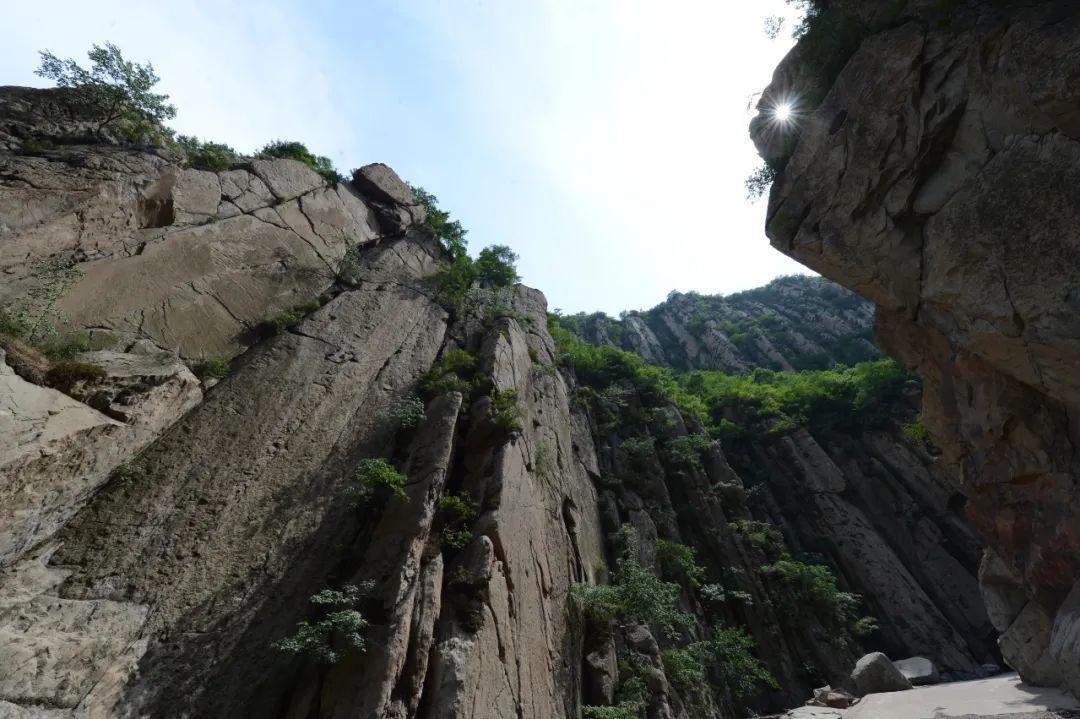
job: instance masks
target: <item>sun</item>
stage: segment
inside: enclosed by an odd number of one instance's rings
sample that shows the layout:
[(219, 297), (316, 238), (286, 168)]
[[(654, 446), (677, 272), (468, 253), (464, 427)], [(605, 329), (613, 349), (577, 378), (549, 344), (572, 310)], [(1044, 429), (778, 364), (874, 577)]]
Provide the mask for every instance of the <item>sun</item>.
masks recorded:
[(792, 107), (790, 103), (783, 103), (776, 106), (773, 111), (774, 118), (779, 122), (785, 123), (792, 119)]

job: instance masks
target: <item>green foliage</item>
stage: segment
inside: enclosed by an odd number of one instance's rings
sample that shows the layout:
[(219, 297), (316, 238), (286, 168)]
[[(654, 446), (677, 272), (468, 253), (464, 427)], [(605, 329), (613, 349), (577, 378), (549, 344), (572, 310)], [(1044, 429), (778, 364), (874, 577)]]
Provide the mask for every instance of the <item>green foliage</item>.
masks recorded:
[(692, 395), (705, 407), (714, 428), (722, 423), (727, 413), (733, 412), (743, 419), (741, 425), (723, 427), (724, 434), (744, 437), (761, 435), (778, 436), (800, 427), (827, 432), (837, 430), (858, 430), (885, 426), (895, 420), (895, 414), (909, 388), (915, 386), (915, 380), (894, 360), (884, 359), (860, 363), (852, 367), (798, 372), (776, 372), (759, 368), (749, 375), (742, 376), (713, 371), (693, 371), (678, 378), (683, 391)]
[(492, 406), (494, 413), (494, 423), (499, 429), (508, 434), (521, 431), (523, 413), (518, 404), (518, 392), (512, 388), (495, 392), (492, 396)]
[(400, 427), (406, 429), (412, 429), (417, 427), (425, 418), (425, 404), (418, 396), (410, 396), (397, 405), (392, 411), (393, 418), (398, 422)]
[(683, 694), (693, 694), (706, 680), (706, 669), (705, 662), (707, 654), (705, 642), (695, 642), (687, 646), (663, 651), (661, 656), (665, 674), (669, 681)]
[(782, 550), (784, 545), (783, 535), (776, 527), (769, 523), (755, 520), (736, 520), (730, 524), (735, 532), (750, 544), (769, 556), (774, 556)]
[(540, 441), (535, 446), (533, 457), (533, 464), (536, 474), (540, 476), (545, 476), (550, 474), (554, 468), (554, 461), (552, 451), (547, 443)]
[(489, 301), (472, 301), (472, 305), (486, 305), (485, 319), (490, 320), (500, 316), (514, 316), (513, 309), (498, 290), (511, 286), (520, 280), (514, 265), (517, 255), (504, 246), (492, 246), (482, 250), (477, 260), (472, 260), (466, 253), (453, 257), (426, 281), (435, 290), (436, 300), (452, 313), (461, 314), (469, 303), (471, 291), (478, 282), (481, 287), (495, 292), (488, 292), (484, 298)]
[(140, 64), (125, 60), (119, 48), (110, 42), (102, 46), (95, 44), (87, 54), (92, 64), (88, 71), (72, 59), (62, 60), (46, 50), (40, 52), (41, 64), (34, 74), (53, 81), (60, 87), (70, 89), (70, 99), (82, 113), (90, 117), (97, 123), (96, 132), (99, 136), (107, 129), (117, 130), (125, 139), (138, 142), (152, 140), (165, 136), (164, 121), (175, 116), (176, 108), (167, 102), (168, 95), (153, 93), (153, 87), (160, 81), (150, 63)]
[(787, 599), (790, 608), (797, 612), (807, 607), (814, 607), (824, 612), (840, 624), (847, 626), (858, 636), (863, 636), (877, 630), (878, 626), (873, 617), (856, 617), (860, 599), (858, 595), (838, 590), (835, 574), (825, 565), (803, 563), (784, 553), (775, 563), (761, 567), (763, 573), (778, 578), (787, 588), (789, 593)]
[(730, 520), (734, 519), (738, 514), (745, 510), (747, 501), (747, 491), (742, 485), (732, 482), (718, 482), (711, 487), (712, 492), (718, 497), (725, 516)]
[(402, 499), (407, 499), (407, 494), (405, 490), (406, 477), (383, 458), (369, 458), (361, 460), (356, 471), (355, 477), (357, 485), (353, 492), (359, 503), (366, 503), (380, 491), (388, 492), (391, 496)]
[(640, 468), (646, 464), (651, 458), (655, 456), (655, 440), (650, 436), (644, 436), (640, 437), (630, 437), (622, 441), (619, 448), (624, 454), (630, 462)]
[(474, 536), (470, 526), (479, 514), (479, 504), (466, 490), (455, 494), (447, 494), (440, 500), (440, 515), (443, 525), (440, 534), (440, 545), (455, 550), (461, 550), (471, 542)]
[(78, 383), (92, 383), (104, 378), (107, 374), (102, 368), (88, 363), (70, 360), (63, 360), (52, 365), (46, 374), (45, 380), (48, 385), (64, 392), (70, 392)]
[(518, 255), (505, 245), (493, 245), (482, 249), (475, 261), (468, 256), (466, 236), (467, 232), (458, 221), (450, 219), (450, 213), (439, 207), (437, 197), (418, 186), (410, 186), (419, 203), (424, 205), (427, 211), (427, 225), (449, 255), (447, 263), (427, 280), (436, 292), (436, 300), (450, 312), (461, 314), (470, 290), (476, 282), (490, 289), (510, 287), (520, 281), (515, 265)]
[(227, 358), (220, 357), (204, 359), (193, 366), (193, 370), (197, 377), (201, 380), (205, 381), (209, 379), (222, 379), (228, 375), (231, 370), (230, 362)]
[(278, 140), (266, 144), (257, 154), (258, 159), (290, 159), (302, 162), (322, 177), (330, 186), (335, 186), (346, 179), (335, 169), (331, 160), (325, 156), (314, 155), (302, 142)]
[(663, 581), (641, 564), (639, 538), (631, 526), (625, 524), (619, 535), (626, 548), (617, 561), (612, 575), (613, 583), (605, 586), (575, 584), (571, 589), (571, 595), (581, 607), (585, 615), (594, 625), (602, 626), (613, 620), (642, 623), (658, 628), (665, 636), (674, 637), (693, 623), (693, 617), (677, 609), (681, 590), (678, 584)]
[(521, 281), (516, 269), (516, 262), (520, 257), (507, 246), (503, 245), (492, 245), (481, 250), (474, 264), (476, 278), (481, 282), (494, 287), (503, 287), (513, 285)]
[(675, 438), (668, 443), (665, 449), (665, 456), (672, 465), (701, 469), (702, 465), (701, 454), (713, 445), (713, 440), (706, 435), (698, 434), (690, 434)]
[(705, 569), (696, 563), (695, 550), (691, 547), (678, 543), (660, 539), (657, 543), (657, 556), (663, 577), (668, 580), (685, 582), (688, 586), (696, 588), (701, 586), (705, 578)]
[(254, 328), (258, 334), (264, 337), (275, 336), (298, 324), (309, 314), (319, 309), (321, 305), (316, 299), (296, 306), (263, 320)]
[(640, 719), (642, 710), (645, 706), (640, 703), (622, 703), (616, 706), (608, 706), (582, 705), (582, 719)]
[(748, 606), (753, 606), (753, 596), (745, 591), (726, 589), (720, 584), (716, 583), (708, 584), (702, 586), (700, 592), (702, 599), (707, 603), (719, 606), (729, 601), (736, 601)]
[(913, 421), (903, 424), (901, 427), (902, 434), (912, 440), (928, 448), (933, 448), (933, 443), (929, 432), (922, 421), (922, 416), (918, 415)]
[(317, 622), (300, 621), (293, 635), (275, 642), (271, 646), (276, 650), (287, 654), (308, 656), (321, 663), (334, 664), (342, 657), (343, 651), (361, 653), (367, 648), (364, 633), (369, 623), (355, 608), (360, 599), (372, 589), (372, 583), (365, 583), (359, 587), (354, 585), (345, 585), (338, 589), (325, 589), (309, 598), (311, 603), (325, 612)]
[(421, 187), (410, 185), (418, 203), (425, 206), (427, 213), (426, 223), (449, 254), (452, 265), (459, 258), (467, 258), (467, 241), (465, 237), (467, 232), (457, 220), (450, 220), (450, 213), (440, 208), (438, 204), (438, 198)]
[(71, 286), (82, 276), (82, 272), (74, 260), (59, 258), (50, 258), (32, 264), (31, 274), (37, 282), (16, 302), (0, 311), (0, 331), (21, 341), (41, 351), (52, 359), (69, 359), (78, 353), (90, 349), (89, 336), (83, 333), (64, 332), (61, 328), (68, 322), (57, 309), (58, 301)]
[(421, 394), (429, 399), (447, 392), (456, 391), (468, 396), (473, 387), (472, 381), (475, 373), (476, 363), (476, 357), (459, 348), (453, 348), (442, 357), (422, 378), (419, 387)]
[(202, 142), (196, 136), (179, 135), (169, 143), (173, 148), (184, 153), (188, 167), (218, 172), (230, 169), (238, 160), (238, 156), (235, 150), (228, 145), (212, 142)]
[(721, 686), (732, 696), (737, 699), (751, 694), (763, 687), (780, 688), (775, 679), (765, 667), (753, 654), (755, 643), (753, 639), (744, 629), (736, 627), (715, 627), (704, 647), (704, 653)]

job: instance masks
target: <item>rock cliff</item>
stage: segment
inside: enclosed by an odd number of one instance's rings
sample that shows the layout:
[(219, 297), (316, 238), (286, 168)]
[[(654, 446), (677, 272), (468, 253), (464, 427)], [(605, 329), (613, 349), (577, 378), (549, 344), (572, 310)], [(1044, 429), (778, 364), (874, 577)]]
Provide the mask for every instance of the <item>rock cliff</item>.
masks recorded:
[(672, 293), (666, 301), (645, 312), (624, 312), (618, 321), (601, 313), (566, 317), (563, 321), (588, 341), (600, 344), (611, 344), (636, 353), (653, 364), (682, 369), (712, 369), (743, 373), (759, 367), (777, 370), (823, 369), (837, 363), (850, 364), (880, 356), (873, 342), (873, 305), (852, 292), (820, 278), (792, 276), (779, 278), (764, 287), (727, 296), (712, 296), (693, 293)]
[[(569, 335), (535, 289), (475, 285), (464, 304), (448, 306), (433, 283), (449, 259), (409, 187), (384, 165), (368, 165), (334, 187), (299, 161), (244, 160), (218, 172), (195, 170), (171, 150), (122, 144), (90, 133), (59, 92), (6, 88), (0, 90), (0, 307), (0, 498), (0, 717), (188, 716), (569, 718), (620, 702), (655, 718), (726, 717), (799, 703), (820, 683), (840, 680), (866, 649), (932, 656), (948, 677), (979, 676), (995, 657), (989, 620), (975, 599), (977, 540), (955, 513), (957, 499), (931, 448), (899, 428), (914, 415), (908, 391), (881, 404), (882, 422), (862, 428), (801, 422), (766, 436), (709, 437), (660, 369), (602, 343), (602, 336), (650, 337), (631, 320), (593, 322), (594, 350), (615, 352), (596, 365), (570, 359)], [(629, 344), (658, 365), (743, 371), (825, 365), (866, 357), (867, 304), (825, 282), (796, 279), (723, 301), (680, 296), (646, 319), (656, 346)], [(745, 347), (727, 323), (747, 325)]]
[[(1066, 2), (919, 2), (817, 3), (806, 35), (777, 69), (750, 130), (776, 179), (769, 200), (767, 232), (775, 247), (875, 302), (881, 346), (921, 374), (925, 423), (957, 471), (970, 518), (990, 545), (979, 576), (1005, 659), (1031, 682), (1080, 688), (1077, 599), (1080, 594), (1080, 497), (1077, 492), (1080, 394), (1080, 239), (1076, 218), (1080, 136), (1077, 72), (1080, 8)], [(797, 110), (794, 123), (776, 123), (770, 108), (788, 102)]]

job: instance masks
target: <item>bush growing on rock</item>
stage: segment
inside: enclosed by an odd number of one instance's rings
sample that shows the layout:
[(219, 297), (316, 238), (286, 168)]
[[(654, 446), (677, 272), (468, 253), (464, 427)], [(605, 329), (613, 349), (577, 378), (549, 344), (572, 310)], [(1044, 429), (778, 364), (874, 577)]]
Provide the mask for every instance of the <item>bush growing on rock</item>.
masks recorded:
[(202, 360), (194, 365), (192, 369), (194, 373), (200, 380), (205, 381), (211, 379), (221, 380), (230, 373), (231, 367), (228, 358), (210, 358)]
[(261, 159), (290, 159), (302, 162), (322, 177), (330, 186), (335, 186), (346, 179), (335, 169), (332, 162), (328, 157), (313, 154), (302, 142), (277, 140), (269, 143), (259, 150), (256, 156)]
[(449, 255), (446, 264), (427, 280), (435, 291), (437, 300), (450, 312), (460, 314), (464, 308), (471, 288), (476, 284), (495, 290), (512, 286), (520, 281), (515, 264), (519, 256), (505, 245), (492, 245), (481, 250), (476, 260), (468, 256), (467, 248), (466, 231), (457, 220), (450, 220), (450, 213), (439, 207), (437, 197), (418, 186), (410, 186), (419, 203), (424, 205), (427, 211), (427, 226)]
[(451, 549), (460, 550), (470, 543), (475, 536), (469, 527), (479, 514), (479, 504), (466, 490), (455, 494), (447, 494), (440, 500), (440, 516), (443, 526), (440, 535), (440, 544)]
[(392, 410), (392, 416), (398, 423), (401, 428), (408, 429), (416, 428), (425, 418), (425, 404), (418, 396), (412, 396), (405, 399)]
[(442, 357), (421, 379), (419, 387), (423, 396), (431, 398), (447, 392), (456, 391), (468, 396), (472, 389), (476, 365), (476, 358), (461, 348), (453, 348)]
[(693, 548), (682, 544), (661, 539), (657, 541), (656, 554), (664, 578), (675, 581), (681, 581), (694, 588), (700, 587), (705, 579), (705, 570), (696, 561), (696, 553)]
[(579, 604), (588, 620), (598, 627), (614, 620), (640, 623), (658, 628), (665, 636), (674, 637), (691, 625), (693, 617), (677, 609), (681, 590), (678, 584), (661, 580), (648, 568), (641, 564), (640, 543), (636, 531), (626, 524), (619, 533), (625, 549), (617, 561), (612, 574), (613, 582), (609, 585), (574, 584), (571, 589), (571, 596)]
[(235, 150), (228, 145), (212, 142), (202, 142), (196, 136), (179, 135), (169, 144), (175, 149), (183, 153), (188, 166), (197, 169), (218, 172), (230, 169), (238, 160), (238, 156)]
[(495, 392), (492, 396), (492, 405), (495, 425), (502, 431), (508, 434), (521, 431), (523, 413), (518, 404), (518, 392), (512, 388)]
[(753, 651), (756, 645), (753, 639), (744, 629), (737, 627), (715, 627), (705, 645), (705, 650), (712, 669), (716, 674), (722, 687), (736, 699), (747, 696), (763, 687), (778, 688), (776, 680), (760, 661), (754, 656)]
[(367, 648), (364, 633), (369, 623), (355, 607), (363, 596), (372, 590), (374, 584), (366, 583), (359, 586), (345, 585), (338, 589), (325, 589), (310, 597), (310, 602), (326, 613), (315, 623), (305, 621), (299, 622), (293, 635), (275, 642), (271, 645), (274, 649), (287, 654), (308, 656), (321, 663), (330, 664), (336, 663), (345, 651), (361, 653)]
[(405, 489), (406, 477), (383, 458), (361, 460), (356, 471), (355, 477), (357, 485), (353, 493), (359, 503), (367, 503), (378, 491), (387, 491), (391, 496), (402, 499), (408, 498)]

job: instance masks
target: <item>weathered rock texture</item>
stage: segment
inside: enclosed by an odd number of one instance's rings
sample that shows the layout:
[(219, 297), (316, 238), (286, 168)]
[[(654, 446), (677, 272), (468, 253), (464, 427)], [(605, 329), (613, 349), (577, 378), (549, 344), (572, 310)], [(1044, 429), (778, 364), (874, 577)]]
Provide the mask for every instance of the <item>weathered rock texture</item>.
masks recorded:
[(614, 345), (640, 355), (652, 364), (682, 369), (714, 369), (743, 374), (757, 367), (779, 370), (823, 369), (838, 363), (849, 364), (881, 356), (872, 342), (873, 304), (854, 293), (821, 278), (792, 276), (779, 278), (764, 287), (727, 296), (672, 293), (666, 301), (647, 311), (624, 313), (618, 321), (603, 314), (577, 315), (563, 319), (564, 325), (574, 323), (580, 336), (593, 343)]
[[(1070, 80), (1080, 71), (1080, 7), (1064, 2), (850, 3), (830, 12), (848, 12), (859, 37), (850, 56), (820, 62), (829, 50), (812, 31), (777, 70), (752, 131), (763, 156), (780, 171), (771, 194), (766, 229), (775, 247), (877, 303), (877, 334), (884, 347), (924, 377), (924, 419), (948, 458), (958, 466), (970, 516), (1008, 571), (992, 573), (999, 588), (1006, 573), (1023, 602), (993, 600), (1005, 658), (1031, 681), (1078, 683), (1077, 666), (1067, 641), (1051, 642), (1058, 612), (1080, 577), (1080, 503), (1076, 484), (1080, 469), (1080, 235), (1077, 212), (1080, 202), (1080, 86)], [(771, 125), (767, 109), (783, 97), (804, 101), (795, 127)], [(1069, 633), (1076, 620), (1065, 618), (1058, 633)], [(822, 67), (837, 67), (835, 76), (820, 73)]]
[[(721, 718), (800, 703), (815, 685), (844, 678), (866, 649), (931, 656), (949, 676), (976, 676), (990, 655), (987, 622), (974, 598), (977, 544), (951, 512), (953, 498), (927, 449), (892, 432), (816, 437), (808, 428), (759, 444), (723, 448), (665, 398), (631, 382), (591, 387), (559, 362), (542, 295), (527, 288), (472, 288), (467, 306), (449, 311), (434, 300), (430, 278), (447, 260), (407, 185), (384, 165), (368, 165), (334, 188), (296, 161), (246, 161), (223, 173), (193, 170), (167, 150), (115, 144), (97, 136), (55, 93), (5, 88), (0, 97), (0, 308), (50, 337), (86, 334), (92, 348), (65, 365), (3, 335), (8, 361), (0, 369), (0, 601), (0, 716), (60, 718), (182, 716), (577, 719), (583, 704), (611, 704), (636, 681), (650, 719)], [(651, 358), (676, 367), (814, 367), (866, 353), (867, 304), (824, 282), (795, 279), (718, 303), (672, 298)], [(679, 602), (693, 620), (682, 641), (706, 639), (715, 626), (746, 626), (779, 687), (737, 696), (728, 685), (687, 681), (670, 671), (664, 653), (680, 645), (657, 628), (630, 623), (595, 630), (569, 595), (575, 583), (606, 583), (625, 524), (637, 529), (643, 566), (664, 574), (660, 539), (693, 547), (714, 590), (707, 595), (681, 578)], [(321, 613), (311, 595), (344, 584), (371, 589), (355, 605), (368, 621), (364, 653), (331, 639), (340, 660), (328, 665), (272, 647)], [(844, 589), (860, 592), (883, 628), (864, 641), (828, 602), (802, 602), (774, 568), (781, 550), (822, 556)], [(403, 497), (385, 488), (359, 493), (357, 467), (377, 457), (403, 471)], [(433, 370), (461, 349), (477, 364), (455, 380)], [(224, 379), (200, 383), (189, 369), (207, 360)], [(420, 393), (425, 415), (414, 425), (402, 420)], [(746, 323), (748, 343), (740, 349), (731, 323)], [(771, 521), (764, 547), (752, 528)], [(677, 454), (690, 440), (709, 446)], [(1061, 645), (1076, 646), (1068, 627)]]

